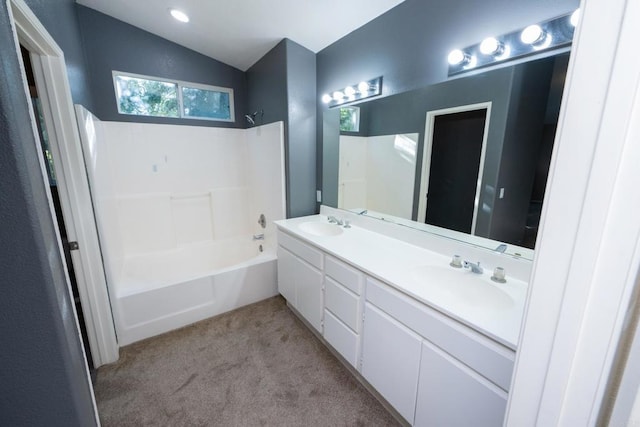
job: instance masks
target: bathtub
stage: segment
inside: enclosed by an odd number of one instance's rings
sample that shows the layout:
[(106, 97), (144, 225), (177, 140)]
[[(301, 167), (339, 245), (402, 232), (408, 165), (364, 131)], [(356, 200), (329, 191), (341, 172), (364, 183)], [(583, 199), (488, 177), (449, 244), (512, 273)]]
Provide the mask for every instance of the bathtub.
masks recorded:
[(115, 298), (112, 302), (119, 344), (126, 345), (156, 335), (277, 295), (277, 277), (275, 245), (268, 239), (264, 241), (253, 241), (252, 236), (196, 243), (174, 249), (133, 255), (124, 259), (121, 271), (115, 285)]

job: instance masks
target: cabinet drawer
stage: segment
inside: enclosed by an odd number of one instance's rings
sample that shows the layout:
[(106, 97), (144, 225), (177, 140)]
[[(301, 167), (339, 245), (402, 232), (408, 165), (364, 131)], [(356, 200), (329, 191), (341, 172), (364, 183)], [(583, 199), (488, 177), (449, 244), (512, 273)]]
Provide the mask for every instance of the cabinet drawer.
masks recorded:
[(514, 365), (514, 352), (489, 338), (457, 322), (401, 293), (390, 287), (371, 278), (366, 278), (366, 299), (374, 305), (419, 334), (482, 375), (504, 390), (508, 392)]
[(323, 253), (293, 237), (279, 230), (277, 236), (278, 244), (280, 245), (318, 269), (323, 270)]
[(329, 276), (337, 282), (341, 284), (348, 289), (358, 295), (361, 295), (363, 283), (363, 274), (358, 270), (352, 267), (347, 264), (332, 257), (327, 256), (325, 263), (325, 274)]
[(329, 277), (325, 277), (325, 304), (327, 309), (356, 333), (359, 332), (360, 319), (359, 304), (359, 297)]
[(337, 352), (341, 355), (353, 366), (357, 368), (358, 336), (331, 313), (325, 309), (324, 318), (324, 337), (328, 343), (332, 345)]

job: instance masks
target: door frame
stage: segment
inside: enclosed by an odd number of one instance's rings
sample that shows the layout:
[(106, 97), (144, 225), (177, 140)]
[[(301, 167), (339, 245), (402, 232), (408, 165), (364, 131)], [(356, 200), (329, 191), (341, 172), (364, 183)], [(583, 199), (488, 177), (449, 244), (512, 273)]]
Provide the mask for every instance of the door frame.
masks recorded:
[[(30, 51), (37, 89), (42, 102), (45, 121), (54, 158), (61, 206), (69, 240), (78, 242), (79, 250), (70, 251), (78, 285), (78, 289), (94, 366), (115, 362), (118, 358), (118, 347), (90, 192), (82, 154), (80, 141), (63, 52), (23, 0), (6, 0), (13, 28), (17, 53), (21, 62), (20, 43)], [(55, 224), (55, 213), (43, 159), (39, 157), (51, 212)], [(36, 141), (40, 140), (36, 130), (34, 113), (30, 110), (30, 114)], [(29, 98), (26, 77), (23, 73), (25, 95)], [(70, 294), (72, 295), (65, 261), (63, 257)], [(60, 253), (64, 254), (59, 237)]]
[(480, 195), (481, 193), (489, 125), (491, 114), (492, 101), (459, 106), (442, 109), (428, 111), (426, 115), (425, 134), (422, 164), (417, 221), (422, 223), (426, 213), (428, 201), (428, 190), (430, 171), (435, 120), (437, 116), (477, 110), (486, 109), (486, 114), (482, 145), (474, 201), (474, 209), (471, 230), (470, 234), (475, 234)]
[[(616, 354), (633, 332), (627, 329), (629, 309), (637, 292), (640, 263), (640, 223), (636, 214), (640, 209), (640, 170), (637, 166), (640, 162), (640, 57), (631, 54), (640, 36), (640, 3), (626, 0), (583, 0), (569, 65), (541, 218), (541, 224), (513, 375), (505, 426), (540, 425), (607, 425), (606, 412), (613, 400), (617, 403), (634, 400), (640, 380), (634, 379), (634, 387), (619, 389), (617, 396), (608, 394), (609, 386), (618, 374), (626, 375), (616, 360)], [(638, 367), (640, 354), (631, 352), (628, 362)]]

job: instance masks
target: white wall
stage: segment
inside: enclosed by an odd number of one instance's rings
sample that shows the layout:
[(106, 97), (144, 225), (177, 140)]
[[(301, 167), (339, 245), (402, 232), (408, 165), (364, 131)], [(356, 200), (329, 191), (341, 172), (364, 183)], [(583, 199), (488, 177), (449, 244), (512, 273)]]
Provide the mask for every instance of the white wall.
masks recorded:
[(123, 246), (117, 204), (115, 185), (108, 159), (108, 151), (105, 142), (105, 131), (102, 122), (82, 106), (77, 105), (76, 109), (84, 159), (87, 171), (94, 211), (96, 219), (106, 276), (108, 282), (117, 282), (123, 261)]
[[(273, 221), (285, 218), (286, 206), (285, 193), (284, 138), (282, 121), (271, 125), (253, 127), (246, 130), (247, 150), (246, 169), (250, 192), (249, 197), (249, 222), (253, 233), (265, 233), (267, 238), (266, 242), (275, 242), (275, 228)], [(267, 223), (267, 229), (262, 229), (258, 223), (259, 215), (264, 213)]]
[(367, 209), (407, 219), (411, 219), (412, 214), (418, 133), (409, 134), (366, 137), (340, 136), (340, 147), (338, 207), (345, 209)]
[(366, 166), (367, 152), (367, 137), (340, 136), (339, 147), (339, 167), (338, 190), (338, 207), (345, 209), (365, 209), (367, 200)]
[(109, 282), (116, 287), (124, 260), (137, 254), (169, 250), (194, 243), (228, 239), (263, 232), (273, 233), (271, 224), (265, 231), (257, 223), (260, 213), (264, 213), (269, 224), (285, 217), (283, 127), (281, 122), (245, 130), (188, 126), (111, 122), (101, 122), (82, 107), (78, 107), (85, 157)]

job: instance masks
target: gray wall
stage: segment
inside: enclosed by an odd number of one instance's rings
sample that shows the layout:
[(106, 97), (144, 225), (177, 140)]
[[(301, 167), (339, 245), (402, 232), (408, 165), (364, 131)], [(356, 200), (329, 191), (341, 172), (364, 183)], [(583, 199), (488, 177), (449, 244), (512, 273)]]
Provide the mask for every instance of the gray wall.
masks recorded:
[(316, 145), (315, 141), (316, 127), (315, 55), (307, 49), (285, 38), (247, 71), (247, 79), (249, 112), (265, 110), (263, 116), (257, 115), (257, 125), (283, 120), (285, 125), (285, 151), (287, 207), (287, 217), (297, 217), (315, 213), (316, 165)]
[(93, 100), (89, 85), (90, 79), (87, 67), (77, 15), (75, 0), (25, 0), (25, 2), (51, 35), (64, 53), (73, 101), (83, 105), (90, 109), (94, 107)]
[(490, 230), (488, 236), (492, 239), (524, 246), (524, 232), (531, 199), (534, 180), (542, 143), (546, 111), (549, 100), (549, 91), (556, 58), (548, 58), (530, 62), (514, 67), (514, 72), (508, 118), (503, 147), (502, 159), (499, 163), (499, 174), (495, 189), (505, 188), (505, 198), (494, 200), (491, 218)]
[[(490, 35), (497, 35), (515, 30), (530, 24), (570, 12), (579, 6), (579, 0), (532, 1), (528, 0), (493, 0), (481, 1), (459, 0), (407, 0), (398, 6), (319, 52), (317, 56), (317, 87), (319, 95), (374, 77), (383, 75), (383, 96), (419, 88), (446, 80), (447, 66), (446, 59), (448, 52), (454, 48), (471, 45)], [(327, 107), (318, 100), (318, 159), (322, 159), (322, 116)], [(318, 165), (318, 174), (322, 173), (322, 166)], [(318, 183), (323, 182), (319, 174)]]
[[(90, 388), (77, 327), (59, 250), (38, 160), (39, 155), (32, 130), (17, 54), (13, 40), (5, 1), (0, 6), (0, 56), (2, 60), (0, 75), (0, 193), (0, 242), (0, 276), (2, 280), (2, 297), (0, 301), (0, 411), (0, 425), (14, 426), (23, 425), (35, 426), (42, 425), (90, 426), (95, 424)], [(37, 10), (46, 14), (49, 7), (61, 26), (76, 19), (70, 2), (39, 2)], [(75, 97), (84, 100), (82, 84), (74, 83)]]
[(289, 193), (289, 217), (298, 217), (315, 213), (316, 165), (316, 75), (316, 58), (314, 53), (294, 42), (287, 40), (287, 88), (289, 115), (288, 159)]
[[(201, 126), (245, 128), (246, 124), (244, 117), (246, 113), (246, 82), (245, 73), (235, 68), (91, 9), (77, 5), (85, 52), (91, 75), (90, 86), (95, 102), (92, 112), (102, 121), (112, 121), (181, 124)], [(235, 123), (205, 120), (185, 119), (172, 119), (118, 114), (112, 75), (113, 70), (210, 85), (233, 88), (234, 92), (235, 112)]]
[(284, 40), (279, 43), (246, 71), (248, 95), (247, 113), (259, 112), (256, 118), (256, 124), (260, 125), (280, 121), (285, 121), (285, 128), (288, 121), (287, 90), (287, 69), (286, 65), (287, 57), (286, 41)]

